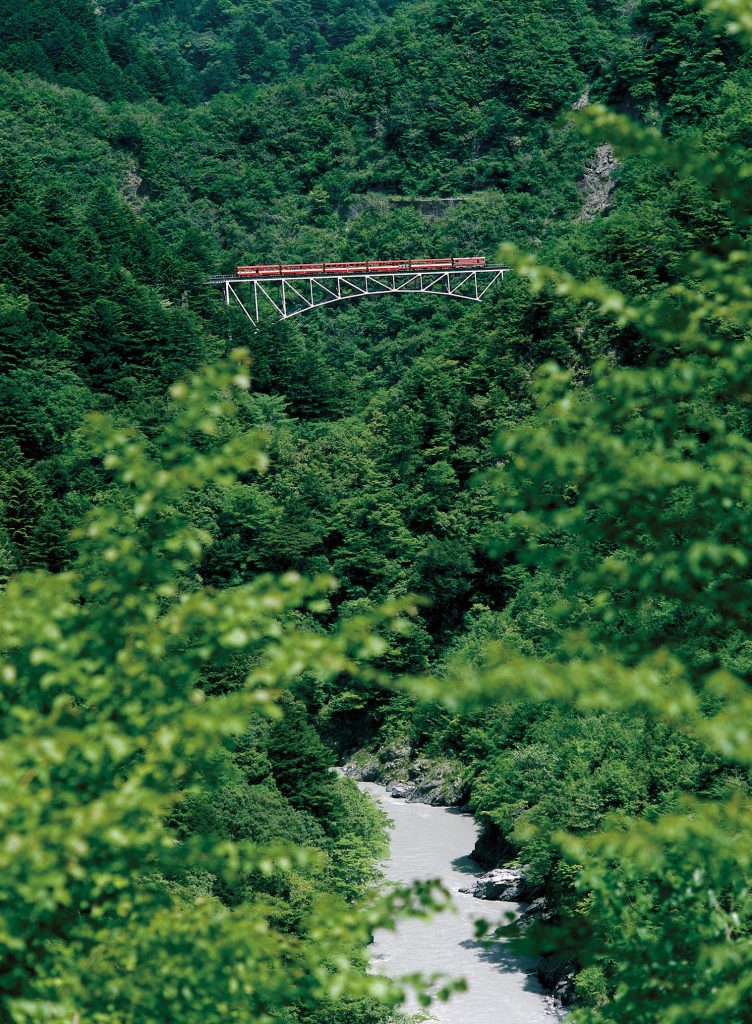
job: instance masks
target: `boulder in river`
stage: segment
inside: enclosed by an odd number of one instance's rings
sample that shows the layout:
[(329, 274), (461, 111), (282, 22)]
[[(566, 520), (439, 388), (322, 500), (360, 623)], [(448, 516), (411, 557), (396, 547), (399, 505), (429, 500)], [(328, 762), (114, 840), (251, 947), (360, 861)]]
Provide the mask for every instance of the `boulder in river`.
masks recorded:
[(518, 868), (496, 868), (475, 879), (470, 883), (460, 888), (460, 892), (469, 893), (478, 899), (487, 900), (512, 901), (520, 901), (524, 896), (526, 886), (522, 871)]
[(415, 784), (410, 782), (392, 782), (386, 785), (386, 792), (394, 798), (405, 799), (409, 799), (413, 794), (415, 790)]

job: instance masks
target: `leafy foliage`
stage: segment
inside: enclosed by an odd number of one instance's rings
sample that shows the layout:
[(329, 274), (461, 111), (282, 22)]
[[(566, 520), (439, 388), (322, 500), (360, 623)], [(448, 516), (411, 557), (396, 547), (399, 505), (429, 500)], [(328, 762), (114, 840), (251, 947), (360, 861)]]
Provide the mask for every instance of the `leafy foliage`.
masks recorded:
[[(179, 509), (207, 484), (222, 486), (236, 475), (264, 467), (257, 436), (227, 431), (234, 411), (229, 390), (248, 387), (243, 364), (204, 372), (172, 389), (174, 414), (148, 448), (134, 433), (101, 416), (86, 428), (120, 486), (109, 501), (91, 512), (78, 536), (79, 552), (70, 572), (19, 575), (9, 581), (2, 597), (3, 678), (2, 799), (5, 826), (1, 868), (4, 1014), (15, 1020), (66, 1019), (78, 1014), (97, 1020), (151, 1020), (166, 1013), (186, 1020), (276, 1020), (285, 1010), (347, 995), (396, 997), (383, 981), (367, 979), (348, 957), (378, 923), (388, 923), (398, 907), (430, 907), (434, 898), (429, 887), (352, 910), (315, 880), (326, 866), (309, 844), (317, 841), (302, 818), (297, 847), (288, 841), (294, 813), (278, 794), (284, 824), (255, 826), (274, 807), (273, 790), (246, 786), (230, 765), (222, 772), (226, 737), (240, 736), (257, 715), (279, 716), (278, 688), (305, 670), (326, 675), (353, 672), (376, 643), (362, 619), (352, 620), (336, 637), (284, 623), (293, 608), (318, 609), (331, 581), (261, 577), (245, 586), (215, 592), (199, 585), (194, 575), (205, 539)], [(347, 788), (340, 799), (359, 808), (351, 823), (350, 861), (339, 861), (337, 886), (348, 893), (351, 871), (356, 892), (364, 893), (364, 846), (379, 828)], [(208, 698), (201, 679), (241, 656), (253, 656), (243, 685)], [(269, 897), (287, 893), (282, 916), (255, 877), (274, 881)], [(208, 800), (219, 821), (200, 823), (195, 802)], [(194, 803), (177, 833), (169, 818), (187, 799)], [(246, 826), (238, 815), (245, 802), (262, 799)], [(290, 771), (279, 770), (283, 793)]]

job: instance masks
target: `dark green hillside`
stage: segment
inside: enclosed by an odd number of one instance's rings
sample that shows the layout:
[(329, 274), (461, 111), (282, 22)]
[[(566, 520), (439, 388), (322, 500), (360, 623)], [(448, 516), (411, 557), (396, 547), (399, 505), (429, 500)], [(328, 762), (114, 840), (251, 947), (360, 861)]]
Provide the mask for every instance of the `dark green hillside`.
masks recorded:
[[(423, 251), (492, 251), (500, 236), (528, 239), (580, 205), (574, 184), (583, 167), (584, 149), (570, 130), (553, 127), (556, 108), (572, 104), (593, 72), (596, 49), (603, 59), (620, 46), (616, 32), (596, 28), (586, 7), (561, 22), (544, 8), (525, 13), (497, 5), (507, 37), (520, 37), (509, 52), (487, 12), (408, 4), (390, 22), (304, 76), (260, 91), (237, 85), (202, 105), (135, 103), (124, 85), (116, 103), (57, 86), (73, 82), (41, 61), (5, 82), (2, 126), (6, 184), (1, 253), (9, 330), (6, 394), (24, 395), (5, 428), (14, 452), (46, 467), (40, 487), (55, 502), (57, 523), (28, 524), (29, 552), (13, 545), (13, 560), (38, 559), (30, 534), (41, 529), (52, 565), (61, 564), (69, 493), (88, 489), (76, 480), (76, 461), (57, 464), (62, 441), (88, 407), (114, 404), (147, 428), (157, 418), (164, 387), (183, 367), (215, 356), (225, 342), (229, 326), (214, 297), (199, 285), (206, 271), (254, 258), (298, 259)], [(409, 362), (427, 343), (442, 356), (443, 340), (460, 311), (411, 303), (364, 308), (285, 329), (272, 326), (254, 341), (259, 388), (282, 394), (293, 417), (328, 419), (363, 409), (382, 387), (395, 385)], [(554, 106), (522, 98), (519, 67), (543, 57), (538, 41), (523, 42), (531, 18), (545, 38), (569, 41)], [(390, 194), (411, 191), (465, 195), (445, 216), (428, 220), (410, 203), (393, 202)], [(27, 366), (49, 376), (54, 378), (45, 388), (45, 426), (26, 424)], [(57, 33), (56, 54), (69, 65), (82, 48), (62, 31), (75, 13), (64, 7), (45, 16)], [(108, 7), (98, 18), (77, 22), (96, 51), (120, 15)], [(465, 134), (440, 129), (441, 117), (467, 121)], [(185, 25), (202, 12), (177, 9), (163, 13)], [(466, 450), (459, 477), (466, 481), (479, 456)], [(136, 44), (151, 31), (147, 22), (129, 34)], [(582, 42), (595, 31), (602, 41), (588, 50)], [(248, 337), (242, 324), (233, 325), (236, 342)], [(472, 45), (463, 37), (474, 13)], [(159, 295), (150, 286), (155, 279), (168, 282)], [(388, 591), (398, 581), (391, 574), (380, 585)], [(398, 585), (422, 581), (410, 571)], [(56, 402), (54, 392), (65, 385), (67, 398)], [(358, 578), (354, 594), (370, 589)], [(394, 452), (398, 464), (413, 457)], [(320, 546), (313, 558), (330, 557)]]
[[(154, 597), (155, 607), (205, 586), (220, 595), (268, 573), (331, 574), (339, 583), (324, 603), (285, 606), (284, 623), (328, 639), (385, 600), (422, 596), (410, 630), (390, 616), (361, 647), (385, 671), (466, 680), (498, 641), (509, 659), (565, 660), (573, 644), (635, 663), (644, 652), (667, 649), (694, 668), (724, 668), (748, 679), (747, 623), (721, 604), (707, 616), (648, 573), (653, 604), (587, 575), (600, 558), (631, 566), (651, 543), (680, 546), (692, 531), (693, 493), (680, 496), (657, 542), (650, 532), (665, 510), (652, 476), (611, 514), (602, 511), (623, 483), (584, 417), (573, 426), (555, 372), (542, 385), (538, 367), (556, 361), (583, 402), (619, 370), (615, 391), (586, 406), (594, 424), (620, 409), (607, 429), (643, 454), (653, 435), (691, 466), (726, 417), (741, 448), (750, 438), (745, 383), (724, 389), (702, 376), (710, 342), (690, 332), (717, 323), (717, 346), (743, 342), (748, 325), (737, 308), (688, 317), (701, 296), (727, 295), (716, 277), (695, 278), (698, 257), (719, 259), (747, 244), (750, 60), (742, 39), (683, 1), (512, 0), (158, 0), (8, 4), (0, 2), (0, 580), (20, 570), (66, 571), (87, 549), (82, 533), (71, 532), (93, 506), (128, 520), (130, 485), (94, 458), (81, 424), (96, 410), (153, 456), (162, 450), (170, 384), (240, 345), (251, 351), (253, 387), (214, 428), (223, 441), (260, 429), (270, 462), (264, 475), (241, 469), (165, 501), (162, 513), (201, 531), (201, 551), (174, 567), (174, 589)], [(482, 823), (489, 858), (522, 860), (557, 925), (569, 922), (559, 953), (583, 967), (586, 930), (603, 944), (576, 987), (592, 1021), (650, 1023), (601, 1009), (621, 984), (613, 907), (589, 918), (604, 873), (576, 891), (576, 854), (563, 855), (559, 831), (596, 837), (614, 813), (654, 822), (689, 798), (749, 792), (745, 770), (691, 729), (658, 719), (646, 707), (581, 707), (535, 688), (476, 707), (419, 703), (333, 669), (321, 679), (308, 664), (281, 702), (287, 716), (230, 739), (165, 819), (176, 837), (302, 843), (323, 855), (285, 881), (262, 872), (230, 881), (211, 871), (194, 884), (226, 908), (261, 907), (281, 933), (308, 943), (307, 912), (319, 898), (365, 896), (383, 823), (328, 771), (336, 755), (362, 746), (368, 759), (396, 738), (425, 763), (454, 765)], [(266, 318), (257, 334), (204, 280), (241, 262), (478, 254), (494, 259), (501, 242), (513, 242), (556, 270), (602, 280), (632, 303), (655, 302), (658, 314), (609, 317), (616, 300), (580, 302), (576, 288), (549, 278), (531, 296), (522, 272), (509, 275), (479, 306), (406, 296), (344, 303), (283, 324)], [(667, 136), (675, 150), (659, 159), (650, 134), (612, 150), (608, 133), (575, 126), (570, 114), (600, 102)], [(253, 644), (197, 675), (209, 696), (232, 698), (262, 655)], [(578, 521), (584, 464), (606, 480)], [(736, 531), (705, 508), (702, 528), (724, 549)], [(529, 461), (512, 471), (498, 430), (520, 437)], [(689, 343), (693, 347), (684, 393), (666, 369)], [(352, 1020), (372, 1024), (387, 1014), (361, 992)], [(318, 1011), (299, 1001), (274, 1022), (319, 1021)], [(646, 381), (657, 392), (634, 406), (623, 396)], [(193, 423), (186, 447), (209, 451), (210, 442)], [(699, 608), (714, 578), (711, 572), (692, 591)], [(339, 866), (354, 821), (350, 868)], [(520, 504), (542, 518), (522, 525)], [(624, 962), (642, 955), (637, 933)], [(346, 948), (362, 959), (363, 936)]]
[(8, 0), (3, 0), (0, 9), (2, 32), (0, 39), (0, 65), (10, 71), (27, 73), (109, 99), (131, 93), (131, 86), (110, 55), (103, 39), (100, 18), (94, 5), (87, 0), (72, 0), (59, 4), (48, 4), (40, 0), (32, 0), (28, 3), (18, 4)]
[(272, 0), (251, 0), (230, 4), (212, 0), (187, 0), (175, 3), (154, 0), (132, 3), (121, 0), (106, 0), (102, 5), (105, 42), (114, 61), (145, 91), (159, 99), (194, 102), (222, 91), (233, 91), (246, 83), (263, 84), (325, 61), (332, 51), (349, 43), (370, 30), (396, 7), (396, 0), (338, 0)]

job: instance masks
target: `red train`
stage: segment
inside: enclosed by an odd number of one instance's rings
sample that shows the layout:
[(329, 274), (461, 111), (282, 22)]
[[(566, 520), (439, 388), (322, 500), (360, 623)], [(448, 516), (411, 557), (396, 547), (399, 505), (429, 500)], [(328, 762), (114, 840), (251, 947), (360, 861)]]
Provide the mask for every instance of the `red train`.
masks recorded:
[(431, 271), (451, 269), (473, 269), (485, 267), (486, 263), (485, 257), (466, 257), (460, 258), (405, 260), (398, 261), (392, 260), (306, 264), (254, 265), (237, 267), (238, 278), (275, 276), (368, 273), (388, 273), (410, 271)]

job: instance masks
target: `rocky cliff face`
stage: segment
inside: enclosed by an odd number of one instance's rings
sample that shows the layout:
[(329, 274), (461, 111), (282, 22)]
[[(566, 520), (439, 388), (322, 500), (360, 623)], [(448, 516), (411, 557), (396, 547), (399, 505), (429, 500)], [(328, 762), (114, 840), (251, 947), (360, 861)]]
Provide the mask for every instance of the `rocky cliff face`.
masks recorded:
[(578, 183), (578, 187), (583, 195), (583, 201), (580, 218), (587, 221), (593, 220), (596, 216), (603, 213), (610, 207), (612, 193), (617, 184), (614, 175), (617, 166), (617, 162), (610, 144), (603, 144), (597, 148), (593, 156), (587, 163), (582, 177)]

